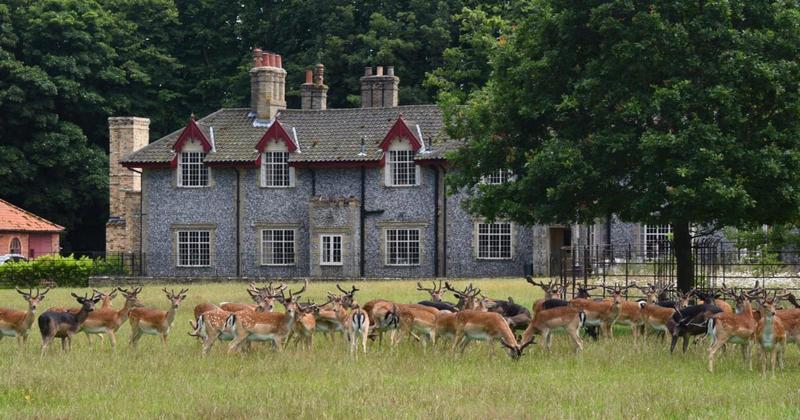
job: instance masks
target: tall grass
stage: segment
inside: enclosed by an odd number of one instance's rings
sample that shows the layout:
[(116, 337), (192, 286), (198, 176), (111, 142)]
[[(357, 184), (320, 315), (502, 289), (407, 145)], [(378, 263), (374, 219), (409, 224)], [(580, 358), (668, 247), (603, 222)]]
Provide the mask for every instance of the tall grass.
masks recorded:
[[(622, 327), (612, 341), (587, 342), (583, 354), (575, 356), (563, 335), (555, 338), (552, 354), (544, 352), (539, 345), (530, 347), (520, 361), (513, 362), (499, 346), (471, 345), (463, 356), (452, 356), (446, 343), (426, 352), (406, 339), (395, 351), (371, 345), (368, 355), (351, 358), (342, 339), (332, 343), (318, 336), (310, 353), (291, 347), (280, 354), (263, 345), (248, 354), (227, 355), (225, 342), (216, 344), (209, 357), (201, 357), (199, 344), (186, 334), (193, 306), (204, 301), (247, 301), (243, 284), (192, 286), (174, 324), (166, 351), (157, 337), (145, 335), (136, 351), (128, 348), (129, 325), (121, 327), (117, 352), (112, 352), (108, 340), (90, 346), (84, 336), (76, 337), (71, 354), (62, 354), (56, 342), (45, 357), (39, 358), (39, 331), (34, 331), (25, 349), (18, 348), (14, 339), (0, 339), (0, 417), (81, 418), (175, 417), (188, 418), (239, 418), (262, 417), (285, 418), (465, 418), (706, 417), (711, 416), (800, 418), (800, 356), (794, 344), (786, 353), (786, 372), (768, 380), (746, 370), (738, 351), (729, 351), (721, 357), (716, 374), (706, 373), (706, 347), (691, 347), (688, 354), (669, 355), (666, 343), (652, 338), (647, 343), (635, 345)], [(409, 303), (426, 297), (410, 281), (357, 283), (359, 303), (379, 296)], [(487, 295), (499, 298), (511, 296), (528, 307), (541, 294), (523, 281), (484, 280), (476, 282)], [(168, 304), (160, 287), (146, 287), (140, 298), (145, 304), (166, 309)], [(50, 291), (42, 306), (74, 305), (66, 288)], [(0, 306), (23, 309), (25, 302), (12, 290), (0, 290)], [(334, 284), (312, 284), (304, 296), (321, 301)]]

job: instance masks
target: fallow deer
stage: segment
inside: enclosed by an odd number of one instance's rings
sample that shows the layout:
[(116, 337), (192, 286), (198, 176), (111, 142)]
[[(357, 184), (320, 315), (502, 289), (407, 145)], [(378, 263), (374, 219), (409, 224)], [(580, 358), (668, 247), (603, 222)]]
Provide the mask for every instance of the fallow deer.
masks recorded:
[(132, 332), (130, 343), (135, 348), (143, 334), (154, 335), (159, 335), (165, 348), (167, 347), (168, 336), (172, 325), (174, 321), (177, 310), (182, 302), (186, 297), (186, 292), (190, 289), (183, 289), (176, 293), (173, 291), (167, 291), (165, 287), (163, 290), (170, 303), (170, 309), (166, 311), (150, 308), (146, 308), (142, 307), (133, 309), (129, 314), (129, 321), (131, 326)]
[(208, 354), (216, 341), (229, 341), (233, 339), (234, 335), (232, 331), (226, 328), (226, 322), (228, 317), (233, 314), (218, 307), (204, 312), (197, 317), (196, 323), (189, 321), (192, 330), (188, 335), (198, 337), (202, 343), (202, 350), (204, 355)]
[(452, 312), (457, 312), (458, 308), (453, 304), (442, 300), (444, 293), (441, 279), (438, 284), (435, 281), (432, 288), (424, 288), (420, 282), (417, 282), (417, 290), (426, 292), (430, 294), (431, 298), (430, 300), (424, 300), (417, 303), (421, 305), (433, 307), (441, 311), (446, 310)]
[(138, 301), (138, 295), (142, 289), (136, 288), (129, 290), (120, 288), (119, 291), (122, 292), (125, 299), (125, 305), (118, 311), (109, 307), (97, 309), (91, 312), (81, 326), (79, 331), (83, 332), (88, 336), (91, 334), (99, 335), (104, 334), (108, 335), (112, 345), (112, 349), (116, 349), (116, 333), (120, 326), (127, 321), (131, 310), (142, 306)]
[(564, 330), (572, 340), (576, 352), (580, 352), (583, 348), (583, 343), (579, 333), (580, 328), (582, 328), (586, 319), (586, 315), (581, 309), (569, 306), (541, 310), (537, 313), (523, 334), (521, 343), (526, 344), (532, 342), (534, 335), (541, 334), (543, 338), (546, 349), (550, 352), (551, 346), (552, 332), (558, 330)]
[(762, 375), (766, 376), (767, 366), (767, 358), (769, 353), (771, 373), (775, 375), (776, 360), (781, 371), (784, 367), (783, 360), (783, 354), (787, 336), (782, 320), (776, 314), (776, 305), (781, 298), (774, 296), (764, 300), (761, 305), (762, 317), (758, 323), (756, 330), (755, 336), (760, 348), (760, 356), (762, 364)]
[(722, 312), (711, 317), (708, 323), (708, 334), (712, 339), (712, 344), (709, 350), (708, 363), (708, 370), (713, 373), (715, 357), (720, 348), (728, 342), (741, 345), (742, 353), (744, 360), (749, 363), (749, 369), (752, 370), (752, 360), (751, 353), (753, 340), (757, 326), (753, 316), (753, 311), (751, 306), (750, 299), (754, 297), (743, 291), (741, 291), (737, 297), (733, 292), (726, 288), (725, 293), (730, 295), (736, 299), (737, 313), (730, 313)]
[(562, 292), (561, 286), (557, 283), (555, 279), (546, 284), (542, 282), (534, 281), (532, 277), (528, 276), (525, 281), (532, 285), (537, 286), (543, 290), (544, 294), (544, 298), (536, 300), (533, 305), (532, 308), (534, 316), (538, 311), (555, 307), (563, 306), (567, 306), (568, 302), (559, 298)]
[(637, 303), (625, 300), (622, 295), (626, 290), (636, 285), (634, 283), (624, 287), (619, 286), (609, 287), (604, 287), (611, 295), (612, 300), (611, 321), (610, 329), (615, 324), (626, 325), (631, 327), (632, 335), (634, 340), (638, 339), (640, 328), (642, 324), (640, 307)]
[(298, 312), (291, 335), (296, 337), (295, 339), (295, 343), (303, 342), (306, 350), (310, 351), (313, 346), (313, 335), (316, 329), (316, 319), (321, 307), (310, 301), (302, 306), (298, 306)]
[(666, 325), (667, 330), (672, 336), (670, 347), (670, 353), (673, 352), (679, 337), (683, 337), (683, 352), (687, 352), (689, 341), (689, 337), (707, 334), (709, 319), (714, 315), (723, 311), (713, 304), (699, 304), (697, 305), (692, 305), (682, 308), (678, 305), (676, 305), (674, 314)]
[[(471, 282), (464, 290), (457, 290), (449, 283), (445, 281), (445, 288), (453, 293), (458, 300), (457, 307), (459, 310), (470, 309), (476, 309), (480, 304), (481, 299), (479, 296), (482, 289), (474, 288)], [(434, 315), (438, 314), (438, 311), (431, 311)]]
[(37, 287), (35, 296), (31, 288), (27, 294), (15, 287), (15, 289), (23, 298), (28, 304), (28, 311), (21, 311), (3, 308), (0, 308), (0, 340), (5, 336), (12, 337), (16, 337), (19, 345), (24, 345), (27, 341), (28, 334), (35, 318), (36, 310), (38, 306), (43, 300), (50, 289), (49, 288), (40, 293)]
[(350, 351), (352, 355), (357, 352), (358, 342), (360, 340), (362, 345), (363, 353), (367, 354), (367, 341), (369, 333), (369, 318), (366, 312), (353, 300), (350, 304), (352, 308), (348, 314), (346, 324), (347, 331), (350, 338)]
[(531, 318), (531, 312), (523, 306), (515, 303), (509, 295), (508, 300), (484, 299), (484, 305), (488, 311), (499, 313), (504, 317), (513, 331), (522, 330), (524, 331), (529, 325)]
[(455, 314), (455, 331), (452, 349), (454, 354), (460, 343), (460, 351), (463, 352), (468, 344), (472, 341), (490, 341), (497, 340), (505, 347), (508, 354), (515, 360), (521, 356), (524, 349), (530, 342), (520, 345), (505, 320), (498, 313), (472, 310), (463, 310)]
[(383, 339), (383, 334), (387, 332), (390, 334), (390, 343), (393, 343), (398, 330), (400, 326), (400, 321), (398, 313), (397, 304), (387, 300), (377, 299), (367, 302), (362, 308), (369, 316), (371, 334), (378, 335), (379, 345), (382, 345)]
[(396, 345), (400, 340), (403, 335), (409, 335), (420, 341), (427, 348), (427, 341), (435, 345), (436, 335), (436, 320), (438, 313), (433, 313), (422, 308), (418, 305), (410, 304), (406, 305), (402, 304), (396, 304), (396, 310), (399, 318), (400, 330), (400, 334), (394, 334), (391, 338), (391, 344)]
[[(281, 282), (278, 287), (274, 288), (273, 289), (271, 280), (266, 287), (258, 288), (254, 283), (250, 283), (247, 291), (250, 296), (256, 303), (251, 304), (224, 302), (220, 303), (219, 307), (229, 312), (234, 313), (243, 310), (262, 310), (267, 312), (271, 312), (274, 310), (275, 300), (279, 293), (288, 287), (285, 283)], [(258, 303), (259, 295), (267, 296), (266, 300), (261, 304)]]
[(675, 312), (675, 308), (669, 308), (661, 306), (657, 304), (644, 301), (639, 301), (640, 311), (640, 316), (645, 328), (643, 338), (647, 339), (647, 334), (649, 329), (659, 332), (670, 333), (669, 329), (667, 327), (669, 321), (673, 316)]
[(78, 313), (47, 311), (41, 314), (37, 320), (42, 338), (41, 354), (43, 355), (54, 338), (61, 338), (62, 350), (66, 352), (70, 350), (72, 337), (77, 333), (81, 325), (92, 311), (95, 304), (101, 300), (96, 295), (91, 298), (85, 296), (81, 297), (74, 293), (70, 293), (81, 305), (81, 309)]
[(610, 300), (596, 300), (585, 298), (577, 298), (569, 301), (569, 306), (582, 310), (585, 314), (586, 318), (585, 325), (588, 327), (599, 327), (603, 336), (613, 338), (613, 334), (610, 327), (612, 319), (612, 312), (613, 302)]
[(260, 312), (247, 310), (237, 312), (229, 316), (226, 322), (226, 327), (233, 331), (235, 336), (228, 348), (229, 353), (239, 350), (244, 342), (261, 341), (272, 341), (278, 351), (281, 351), (286, 340), (293, 328), (297, 313), (299, 301), (308, 284), (307, 279), (302, 288), (297, 291), (290, 290), (287, 298), (282, 289), (280, 301), (286, 309), (286, 313), (266, 312)]
[(210, 303), (200, 303), (194, 307), (193, 314), (194, 312), (194, 319), (197, 320), (203, 313), (217, 309), (221, 309), (217, 305)]

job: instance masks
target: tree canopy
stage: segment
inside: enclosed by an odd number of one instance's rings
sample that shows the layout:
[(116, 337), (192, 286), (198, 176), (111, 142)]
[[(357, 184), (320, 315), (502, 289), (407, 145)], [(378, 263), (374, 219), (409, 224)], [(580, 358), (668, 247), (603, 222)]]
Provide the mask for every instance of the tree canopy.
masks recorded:
[[(491, 217), (509, 218), (523, 223), (586, 222), (615, 213), (624, 221), (673, 225), (680, 284), (685, 287), (691, 276), (690, 255), (678, 255), (690, 246), (690, 224), (715, 227), (795, 221), (800, 210), (800, 87), (800, 9), (795, 1), (777, 2), (756, 0), (723, 2), (670, 0), (652, 2), (531, 0), (512, 29), (491, 51), (492, 72), (485, 87), (470, 94), (462, 107), (457, 95), (446, 95), (450, 135), (467, 139), (467, 146), (452, 157), (461, 170), (451, 175), (451, 185), (476, 192), (468, 204), (471, 211)], [(482, 176), (502, 168), (513, 170), (515, 181), (499, 186), (481, 184)]]

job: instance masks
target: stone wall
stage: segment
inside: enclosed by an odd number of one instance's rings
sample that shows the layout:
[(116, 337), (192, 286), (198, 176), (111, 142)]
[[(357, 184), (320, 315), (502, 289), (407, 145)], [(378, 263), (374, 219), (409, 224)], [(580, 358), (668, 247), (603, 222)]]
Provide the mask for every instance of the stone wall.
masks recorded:
[(149, 143), (149, 119), (134, 117), (113, 117), (108, 119), (109, 129), (109, 217), (106, 230), (106, 252), (136, 252), (140, 250), (139, 234), (140, 230), (141, 180), (140, 174), (124, 167), (119, 163), (120, 159), (145, 146)]

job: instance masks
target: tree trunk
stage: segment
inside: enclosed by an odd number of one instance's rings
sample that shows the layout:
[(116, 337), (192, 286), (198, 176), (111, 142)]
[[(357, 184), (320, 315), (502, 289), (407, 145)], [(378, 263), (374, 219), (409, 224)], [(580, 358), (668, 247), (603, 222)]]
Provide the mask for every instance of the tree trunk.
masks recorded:
[(694, 285), (693, 260), (692, 256), (690, 227), (688, 223), (677, 223), (673, 225), (673, 243), (676, 262), (677, 280), (677, 287), (684, 293), (689, 291)]

